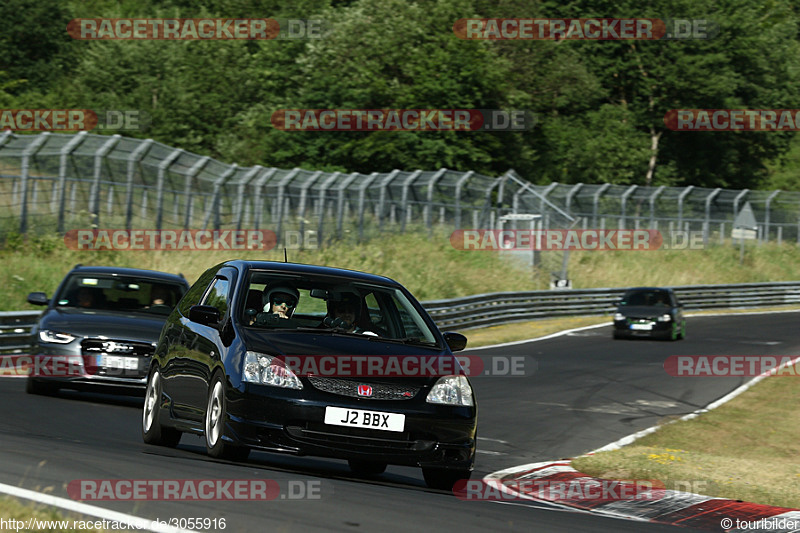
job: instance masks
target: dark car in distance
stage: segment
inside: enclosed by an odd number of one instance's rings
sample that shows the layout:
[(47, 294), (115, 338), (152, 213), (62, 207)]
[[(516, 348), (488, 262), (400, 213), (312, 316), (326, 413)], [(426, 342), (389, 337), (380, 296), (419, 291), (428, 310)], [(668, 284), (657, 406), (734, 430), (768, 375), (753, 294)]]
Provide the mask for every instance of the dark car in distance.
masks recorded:
[(40, 362), (28, 376), (26, 390), (33, 394), (48, 394), (63, 388), (83, 390), (99, 390), (139, 394), (144, 390), (151, 357), (166, 318), (189, 287), (183, 276), (163, 272), (119, 267), (76, 265), (63, 279), (52, 298), (41, 292), (31, 292), (26, 299), (30, 304), (47, 306), (32, 331), (34, 342), (32, 356)]
[(658, 338), (672, 340), (684, 339), (686, 331), (686, 323), (683, 313), (683, 306), (678, 300), (673, 290), (669, 288), (645, 287), (627, 289), (618, 305), (614, 318), (614, 326), (613, 335), (614, 339), (641, 337)]
[[(470, 478), (476, 453), (477, 407), (470, 383), (452, 352), (465, 348), (467, 338), (457, 333), (441, 333), (425, 310), (402, 285), (385, 277), (341, 269), (299, 264), (234, 260), (213, 267), (199, 278), (167, 320), (151, 363), (142, 421), (144, 442), (175, 447), (184, 433), (203, 435), (208, 455), (243, 460), (253, 450), (345, 459), (354, 472), (366, 475), (382, 474), (388, 464), (421, 467), (427, 485), (450, 490), (456, 480)], [(422, 358), (443, 363), (444, 373), (365, 373), (350, 364), (359, 358), (380, 364), (391, 359), (411, 363)], [(314, 371), (288, 363), (302, 358), (315, 364)]]

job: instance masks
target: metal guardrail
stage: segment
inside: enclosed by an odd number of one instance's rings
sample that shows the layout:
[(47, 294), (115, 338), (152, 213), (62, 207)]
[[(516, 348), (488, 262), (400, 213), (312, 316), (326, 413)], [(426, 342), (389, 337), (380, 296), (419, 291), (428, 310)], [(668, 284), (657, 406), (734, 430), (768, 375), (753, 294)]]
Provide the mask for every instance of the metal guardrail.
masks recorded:
[[(492, 293), (452, 299), (422, 302), (441, 330), (464, 329), (498, 325), (549, 317), (605, 315), (613, 313), (617, 302), (626, 288), (600, 288), (542, 291)], [(800, 304), (800, 282), (776, 282), (723, 285), (673, 286), (679, 300), (686, 310), (759, 307)]]
[[(627, 288), (598, 288), (542, 291), (491, 293), (459, 298), (421, 302), (441, 330), (467, 329), (505, 324), (549, 317), (606, 315), (614, 312), (616, 303)], [(743, 284), (680, 286), (673, 287), (679, 300), (687, 311), (720, 308), (752, 308), (800, 304), (800, 282), (744, 283)], [(32, 341), (30, 331), (41, 313), (37, 311), (0, 312), (0, 354), (23, 353), (30, 349)]]

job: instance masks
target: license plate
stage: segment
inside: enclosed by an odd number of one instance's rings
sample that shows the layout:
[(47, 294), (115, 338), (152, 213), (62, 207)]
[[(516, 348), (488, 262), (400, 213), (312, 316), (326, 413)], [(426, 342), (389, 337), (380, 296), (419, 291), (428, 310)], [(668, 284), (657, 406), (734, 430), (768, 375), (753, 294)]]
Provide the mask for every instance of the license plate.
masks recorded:
[(139, 359), (134, 357), (111, 356), (107, 355), (102, 355), (98, 357), (98, 366), (106, 368), (112, 368), (128, 370), (137, 370), (139, 365)]
[(631, 330), (636, 330), (647, 331), (652, 330), (653, 325), (649, 324), (631, 324), (630, 327)]
[(397, 432), (404, 431), (405, 414), (389, 413), (334, 407), (327, 406), (325, 413), (325, 423), (331, 425), (365, 428)]

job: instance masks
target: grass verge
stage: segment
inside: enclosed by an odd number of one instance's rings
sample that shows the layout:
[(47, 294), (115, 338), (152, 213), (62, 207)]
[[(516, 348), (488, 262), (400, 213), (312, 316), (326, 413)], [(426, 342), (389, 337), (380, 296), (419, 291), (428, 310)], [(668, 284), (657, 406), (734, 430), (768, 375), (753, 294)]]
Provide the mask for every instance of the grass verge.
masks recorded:
[(794, 367), (795, 376), (773, 376), (763, 380), (729, 402), (694, 419), (662, 425), (657, 431), (621, 449), (578, 458), (572, 464), (577, 470), (596, 477), (614, 479), (646, 479), (663, 481), (666, 488), (699, 492), (707, 495), (782, 507), (800, 508), (800, 466), (796, 460), (800, 451), (800, 415), (794, 401), (798, 396), (797, 379), (800, 368)]
[[(26, 524), (17, 531), (43, 531), (55, 533), (74, 533), (101, 532), (103, 529), (75, 529), (73, 521), (85, 520), (70, 514), (65, 518), (58, 509), (20, 501), (15, 498), (4, 496), (0, 499), (0, 516), (5, 520), (17, 520)], [(5, 529), (14, 530), (8, 523)], [(26, 527), (32, 518), (31, 528)]]

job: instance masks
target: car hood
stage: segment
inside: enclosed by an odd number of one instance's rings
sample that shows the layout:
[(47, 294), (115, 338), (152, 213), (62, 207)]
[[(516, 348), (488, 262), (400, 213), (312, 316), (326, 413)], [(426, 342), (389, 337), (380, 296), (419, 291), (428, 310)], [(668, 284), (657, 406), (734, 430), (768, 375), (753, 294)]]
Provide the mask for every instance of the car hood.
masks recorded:
[(638, 306), (620, 306), (617, 311), (626, 317), (655, 317), (672, 312), (672, 308), (668, 307)]
[(94, 337), (103, 336), (113, 339), (121, 339), (146, 342), (156, 342), (167, 317), (152, 317), (134, 313), (127, 313), (102, 310), (93, 310), (89, 311), (72, 308), (55, 308), (47, 311), (39, 321), (38, 329), (46, 329), (86, 337)]
[[(342, 335), (329, 333), (259, 331), (248, 329), (241, 334), (248, 350), (282, 356), (396, 356), (400, 358), (418, 356), (435, 359), (444, 363), (443, 368), (459, 368), (455, 356), (444, 349), (383, 341), (375, 337)], [(439, 377), (403, 377), (352, 376), (356, 379), (382, 382), (427, 383), (435, 380)], [(337, 376), (346, 378), (351, 376)]]

